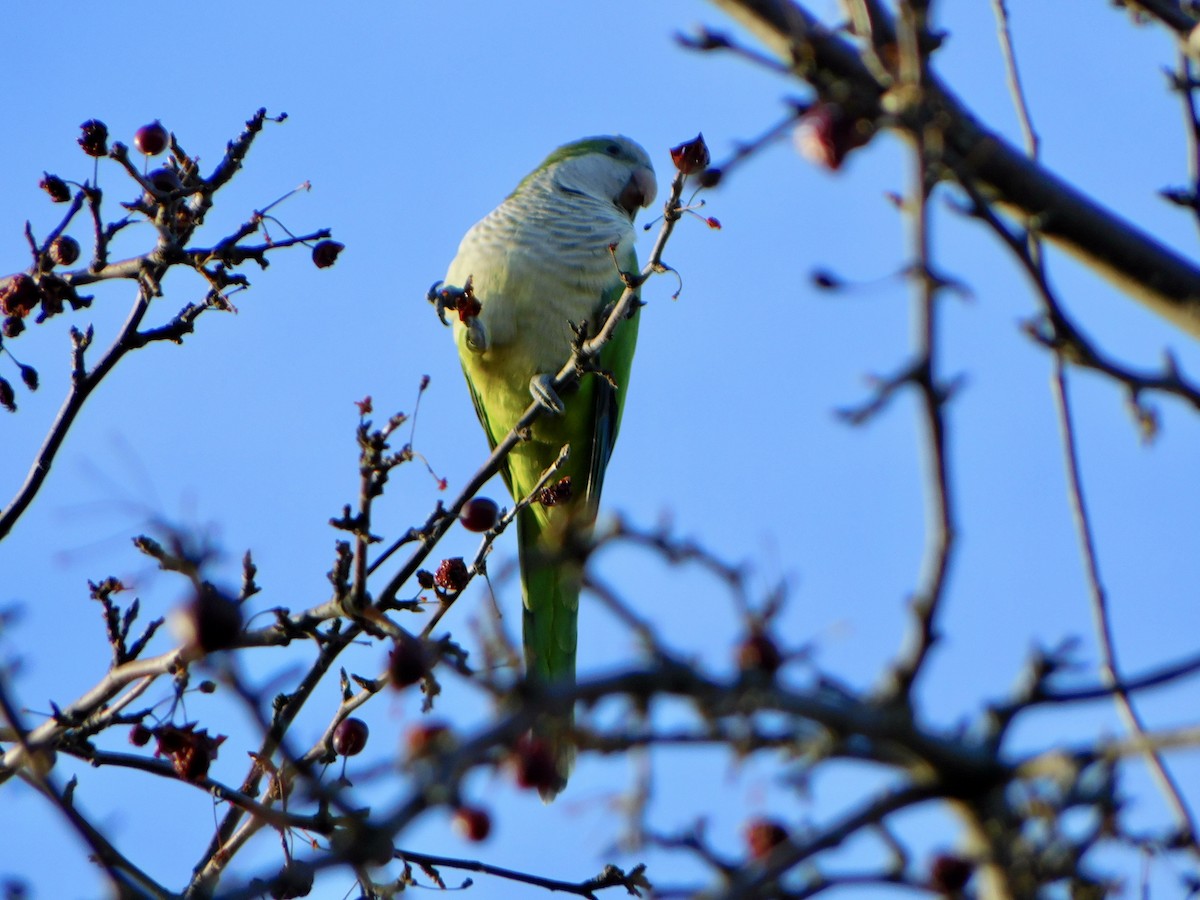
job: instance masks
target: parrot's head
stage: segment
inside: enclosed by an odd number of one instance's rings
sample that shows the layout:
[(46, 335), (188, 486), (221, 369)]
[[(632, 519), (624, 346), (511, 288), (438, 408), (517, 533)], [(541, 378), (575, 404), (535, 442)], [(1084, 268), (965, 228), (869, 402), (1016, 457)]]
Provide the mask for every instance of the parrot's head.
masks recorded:
[(582, 139), (559, 147), (546, 159), (535, 173), (547, 173), (559, 189), (586, 195), (595, 199), (610, 202), (632, 220), (639, 208), (648, 207), (656, 198), (657, 186), (654, 171), (649, 156), (639, 144), (623, 136), (596, 136)]

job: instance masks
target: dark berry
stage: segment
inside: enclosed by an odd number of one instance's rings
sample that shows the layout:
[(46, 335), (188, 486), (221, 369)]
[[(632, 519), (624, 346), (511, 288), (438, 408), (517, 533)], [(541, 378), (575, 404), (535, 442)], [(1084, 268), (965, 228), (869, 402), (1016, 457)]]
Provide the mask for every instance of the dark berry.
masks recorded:
[(795, 145), (800, 154), (810, 161), (832, 170), (838, 170), (849, 153), (857, 147), (865, 143), (866, 137), (859, 131), (857, 122), (833, 103), (819, 103), (814, 105), (803, 115), (795, 131)]
[(453, 820), (454, 828), (464, 839), (474, 842), (484, 841), (490, 833), (491, 825), (491, 819), (489, 813), (480, 807), (458, 807), (455, 812)]
[(416, 574), (416, 578), (420, 587), (427, 590), (432, 589), (435, 585), (435, 579), (433, 574), (427, 570), (421, 569)]
[(671, 160), (677, 170), (686, 175), (694, 174), (705, 170), (710, 162), (710, 154), (701, 132), (695, 139), (683, 143), (670, 149)]
[(197, 688), (202, 694), (212, 694), (216, 692), (217, 688), (217, 684), (211, 680), (205, 680), (200, 682)]
[(464, 561), (461, 557), (443, 559), (440, 564), (434, 578), (436, 585), (446, 591), (454, 592), (461, 591), (469, 581), (469, 573)]
[(315, 265), (319, 268), (331, 267), (335, 263), (340, 252), (344, 249), (344, 244), (331, 240), (322, 240), (315, 245), (312, 251), (312, 258)]
[(71, 196), (71, 192), (67, 184), (59, 177), (48, 173), (44, 173), (44, 177), (39, 183), (39, 187), (46, 191), (53, 201), (57, 203), (67, 202)]
[(783, 658), (774, 641), (768, 636), (760, 631), (754, 631), (738, 646), (737, 659), (739, 667), (743, 672), (761, 672), (768, 675), (774, 675), (783, 663)]
[(75, 239), (67, 235), (59, 235), (50, 245), (48, 249), (50, 258), (56, 265), (69, 266), (79, 259), (80, 253), (80, 245)]
[(147, 156), (157, 156), (167, 148), (169, 134), (159, 120), (155, 121), (138, 129), (134, 138), (134, 144), (138, 151)]
[(553, 507), (569, 501), (572, 495), (572, 483), (570, 475), (565, 477), (545, 487), (537, 496), (537, 502), (544, 507)]
[(93, 157), (101, 157), (107, 155), (107, 146), (108, 130), (104, 123), (98, 120), (89, 120), (81, 125), (81, 136), (77, 141), (86, 154)]
[(530, 736), (521, 739), (516, 745), (512, 757), (516, 782), (521, 788), (534, 788), (540, 791), (551, 791), (557, 788), (561, 779), (558, 773), (553, 754), (547, 742), (539, 738)]
[(356, 755), (364, 749), (369, 733), (369, 729), (365, 722), (357, 718), (347, 718), (338, 724), (335, 729), (332, 741), (334, 751), (339, 755), (348, 757)]
[(22, 317), (28, 314), (41, 300), (41, 293), (37, 284), (32, 277), (24, 273), (20, 273), (11, 277), (5, 285), (0, 288), (0, 309), (5, 315)]
[(407, 634), (403, 634), (395, 640), (389, 655), (388, 672), (391, 683), (398, 688), (408, 687), (424, 678), (429, 672), (429, 659), (423, 643), (420, 639)]
[(777, 821), (759, 818), (750, 821), (745, 827), (744, 836), (752, 857), (756, 859), (762, 859), (769, 855), (774, 848), (788, 840), (789, 835), (787, 829)]
[(449, 728), (444, 724), (436, 722), (432, 722), (415, 726), (408, 730), (405, 741), (409, 756), (414, 759), (432, 755), (439, 750), (449, 747), (454, 743), (453, 735)]
[(143, 724), (137, 723), (130, 729), (129, 736), (130, 743), (135, 746), (145, 746), (153, 736), (153, 732)]
[(273, 881), (270, 890), (270, 896), (275, 900), (292, 900), (296, 898), (308, 896), (312, 891), (315, 873), (311, 864), (300, 860), (288, 860), (288, 862)]
[(933, 888), (941, 893), (951, 895), (956, 894), (963, 889), (970, 878), (974, 867), (969, 861), (957, 856), (949, 854), (939, 854), (932, 862), (930, 868), (930, 881)]
[(196, 722), (181, 726), (167, 725), (161, 726), (154, 732), (157, 739), (156, 756), (166, 756), (170, 759), (177, 774), (185, 780), (193, 783), (203, 780), (207, 775), (211, 762), (218, 756), (218, 748), (226, 740), (225, 736), (210, 737), (205, 729), (196, 729)]
[(484, 532), (494, 527), (499, 519), (499, 508), (496, 502), (488, 498), (476, 497), (466, 503), (462, 509), (460, 516), (463, 527), (472, 532)]

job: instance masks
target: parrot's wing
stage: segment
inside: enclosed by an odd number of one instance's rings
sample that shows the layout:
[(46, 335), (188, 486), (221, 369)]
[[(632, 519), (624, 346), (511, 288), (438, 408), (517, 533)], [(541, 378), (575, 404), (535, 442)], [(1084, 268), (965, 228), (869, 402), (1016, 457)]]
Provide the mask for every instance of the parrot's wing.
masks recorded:
[[(611, 384), (604, 375), (594, 375), (586, 381), (592, 392), (591, 403), (580, 406), (590, 406), (592, 437), (586, 483), (586, 494), (593, 509), (598, 503), (606, 470), (612, 455), (618, 433), (626, 396), (640, 318), (635, 307), (632, 317), (620, 323), (612, 339), (602, 348), (599, 361), (604, 372), (613, 379)], [(624, 285), (619, 285), (606, 295), (604, 308), (620, 299), (624, 291)], [(636, 272), (636, 258), (632, 252), (622, 262), (628, 272)]]
[[(469, 372), (464, 365), (463, 369), (476, 414), (486, 434), (490, 450), (494, 450), (497, 445), (508, 432), (498, 433), (499, 429), (493, 424), (487, 413), (487, 409)], [(502, 475), (509, 493), (515, 497), (512, 477), (507, 460), (501, 468)]]

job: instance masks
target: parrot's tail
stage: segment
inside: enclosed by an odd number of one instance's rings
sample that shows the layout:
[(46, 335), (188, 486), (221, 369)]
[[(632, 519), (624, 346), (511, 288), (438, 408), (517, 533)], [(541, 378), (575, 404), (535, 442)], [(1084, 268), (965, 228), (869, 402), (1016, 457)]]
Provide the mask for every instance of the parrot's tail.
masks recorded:
[[(530, 682), (561, 687), (575, 685), (578, 612), (582, 575), (580, 563), (563, 549), (563, 542), (554, 535), (554, 523), (548, 524), (527, 508), (518, 517), (519, 546), (524, 598), (523, 633), (527, 677)], [(565, 786), (575, 761), (574, 714), (572, 709), (562, 714), (545, 714), (533, 725), (533, 737), (544, 744), (554, 764), (554, 777), (537, 782), (539, 793), (545, 802), (551, 802)]]
[(534, 741), (542, 743), (547, 749), (554, 768), (553, 777), (537, 783), (537, 790), (543, 802), (547, 804), (553, 801), (565, 787), (574, 765), (576, 754), (573, 732), (575, 715), (571, 712), (564, 716), (545, 716), (533, 726), (532, 735)]

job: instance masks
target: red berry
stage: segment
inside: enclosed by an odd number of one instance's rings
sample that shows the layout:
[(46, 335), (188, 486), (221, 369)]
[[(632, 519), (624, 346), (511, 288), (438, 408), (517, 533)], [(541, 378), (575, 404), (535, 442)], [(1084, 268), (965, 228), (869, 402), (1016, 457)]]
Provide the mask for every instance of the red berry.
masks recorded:
[(570, 476), (566, 476), (543, 488), (536, 498), (536, 502), (545, 507), (553, 507), (569, 501), (572, 495), (572, 481)]
[(164, 725), (155, 730), (157, 741), (156, 756), (169, 756), (177, 774), (183, 779), (193, 783), (201, 781), (206, 777), (211, 763), (218, 755), (218, 748), (227, 739), (223, 734), (212, 738), (205, 729), (196, 729), (196, 722), (191, 722), (182, 726)]
[(754, 631), (739, 646), (737, 656), (739, 668), (745, 672), (761, 672), (767, 675), (774, 675), (783, 663), (783, 657), (772, 639), (760, 631)]
[(334, 265), (340, 252), (344, 249), (344, 245), (338, 242), (331, 240), (323, 240), (315, 245), (312, 252), (312, 258), (315, 265), (319, 268), (326, 268)]
[(130, 743), (136, 746), (145, 746), (149, 742), (153, 735), (151, 730), (141, 723), (137, 723), (130, 729), (129, 738)]
[(435, 575), (435, 583), (444, 590), (454, 592), (461, 591), (469, 581), (469, 573), (464, 561), (461, 557), (445, 559), (441, 562)]
[(134, 144), (138, 151), (147, 156), (157, 156), (167, 148), (169, 134), (159, 120), (155, 121), (138, 129), (134, 137)]
[(416, 683), (428, 674), (430, 666), (427, 652), (421, 639), (403, 633), (395, 642), (389, 655), (388, 672), (391, 683), (398, 688), (404, 688)]
[(523, 738), (517, 743), (512, 758), (517, 784), (523, 788), (535, 788), (541, 791), (556, 789), (561, 781), (553, 755), (547, 742), (539, 738), (530, 736)]
[(956, 894), (963, 889), (970, 878), (974, 867), (969, 861), (950, 854), (939, 854), (932, 862), (930, 868), (930, 881), (933, 888), (943, 894), (952, 895)]
[(789, 835), (787, 829), (777, 821), (761, 818), (752, 820), (746, 825), (744, 834), (751, 856), (756, 859), (762, 859), (768, 856), (774, 848), (788, 840)]
[(701, 132), (695, 139), (683, 143), (670, 149), (670, 154), (676, 169), (686, 175), (694, 174), (705, 170), (710, 162), (710, 154)]
[(28, 274), (20, 273), (11, 277), (6, 285), (0, 288), (0, 309), (5, 315), (22, 317), (28, 314), (41, 300), (41, 293), (37, 283)]
[(859, 131), (857, 121), (846, 115), (835, 103), (817, 103), (804, 114), (795, 130), (794, 137), (797, 150), (806, 159), (832, 170), (838, 170), (851, 151), (865, 143), (866, 137)]
[(496, 502), (488, 498), (476, 497), (466, 503), (462, 509), (460, 516), (463, 527), (472, 532), (486, 532), (495, 526), (499, 518), (499, 508)]
[(455, 829), (464, 839), (474, 842), (484, 841), (490, 833), (491, 825), (490, 814), (485, 810), (479, 807), (459, 807), (455, 812), (453, 822)]
[(357, 718), (347, 718), (338, 724), (335, 729), (332, 741), (334, 751), (339, 755), (348, 757), (356, 755), (364, 749), (369, 733), (369, 729), (365, 722)]
[(451, 746), (454, 741), (453, 734), (445, 724), (433, 722), (410, 728), (406, 736), (406, 744), (408, 753), (411, 758), (418, 758), (430, 755), (441, 749)]
[(67, 235), (60, 235), (50, 245), (48, 250), (51, 260), (57, 265), (69, 266), (79, 259), (80, 253), (80, 245), (75, 239)]

